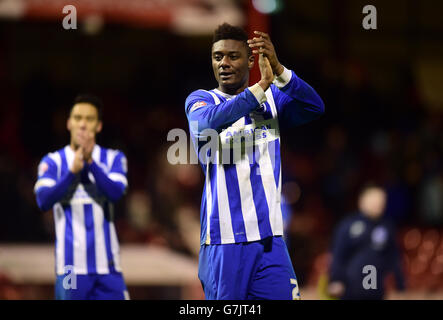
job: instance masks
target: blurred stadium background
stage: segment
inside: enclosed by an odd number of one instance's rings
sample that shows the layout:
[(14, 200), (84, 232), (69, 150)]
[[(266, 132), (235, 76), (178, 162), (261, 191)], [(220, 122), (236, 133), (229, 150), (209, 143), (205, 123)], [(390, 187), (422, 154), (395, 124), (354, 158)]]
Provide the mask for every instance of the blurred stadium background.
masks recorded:
[[(43, 155), (68, 143), (69, 136), (65, 126), (69, 106), (76, 94), (85, 91), (97, 93), (105, 102), (104, 129), (97, 140), (101, 144), (123, 150), (128, 157), (130, 186), (127, 195), (117, 204), (117, 230), (121, 246), (123, 269), (133, 299), (202, 299), (203, 295), (197, 277), (199, 241), (199, 210), (203, 177), (199, 165), (169, 165), (166, 156), (168, 131), (173, 128), (188, 129), (183, 105), (186, 95), (198, 88), (216, 87), (210, 63), (210, 43), (212, 30), (223, 21), (269, 32), (281, 62), (294, 70), (317, 90), (326, 103), (326, 116), (314, 123), (283, 132), (283, 191), (291, 218), (288, 230), (289, 247), (304, 299), (322, 299), (319, 283), (328, 266), (328, 250), (333, 228), (340, 219), (356, 209), (356, 190), (369, 179), (385, 186), (389, 196), (386, 214), (397, 222), (408, 290), (400, 296), (390, 284), (388, 298), (443, 299), (443, 37), (443, 2), (404, 0), (389, 1), (205, 0), (0, 0), (0, 288), (0, 299), (53, 299), (53, 250), (54, 228), (51, 212), (40, 213), (33, 194), (38, 162)], [(376, 5), (379, 29), (369, 31), (362, 28), (362, 8), (367, 4)], [(77, 6), (78, 30), (64, 30), (62, 7), (71, 4)]]

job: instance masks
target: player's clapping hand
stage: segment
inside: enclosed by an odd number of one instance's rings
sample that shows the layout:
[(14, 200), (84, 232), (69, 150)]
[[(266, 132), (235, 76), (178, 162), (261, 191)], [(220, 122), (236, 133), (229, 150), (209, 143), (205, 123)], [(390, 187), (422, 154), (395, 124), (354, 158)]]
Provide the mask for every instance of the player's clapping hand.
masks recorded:
[(85, 132), (84, 137), (84, 139), (82, 139), (81, 147), (83, 151), (84, 160), (90, 164), (91, 162), (92, 164), (92, 152), (95, 145), (95, 135), (91, 132)]
[(262, 54), (259, 54), (259, 67), (261, 74), (261, 79), (259, 82), (259, 86), (260, 84), (265, 92), (267, 89), (271, 84), (274, 78), (274, 77), (270, 63), (267, 57)]
[(73, 162), (71, 169), (71, 172), (75, 174), (76, 174), (82, 170), (84, 166), (84, 160), (83, 151), (81, 147), (78, 147), (77, 150), (75, 150)]
[(263, 32), (259, 31), (254, 31), (254, 34), (257, 36), (247, 41), (249, 46), (252, 50), (253, 54), (262, 54), (269, 59), (270, 65), (274, 74), (278, 76), (285, 70), (278, 60), (274, 46), (271, 41), (269, 35)]

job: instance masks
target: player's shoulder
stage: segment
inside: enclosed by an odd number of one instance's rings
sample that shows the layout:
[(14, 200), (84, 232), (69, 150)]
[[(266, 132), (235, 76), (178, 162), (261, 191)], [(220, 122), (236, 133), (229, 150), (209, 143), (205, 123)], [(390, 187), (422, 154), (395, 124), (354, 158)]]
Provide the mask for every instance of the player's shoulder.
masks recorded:
[(61, 155), (64, 151), (66, 147), (66, 146), (63, 147), (57, 150), (51, 151), (46, 154), (42, 157), (41, 162), (47, 162), (51, 164), (54, 163), (58, 165), (61, 161)]
[(200, 100), (213, 102), (213, 96), (209, 90), (199, 89), (198, 89), (189, 94), (186, 100), (186, 104), (196, 100)]
[(125, 157), (125, 155), (123, 151), (119, 149), (113, 148), (104, 147), (100, 145), (97, 144), (96, 146), (98, 147), (101, 153), (105, 153), (109, 156), (113, 157), (114, 158), (118, 156), (119, 157)]
[(358, 221), (360, 221), (364, 222), (360, 215), (356, 213), (352, 213), (350, 214), (349, 214), (342, 219), (339, 224), (340, 227), (345, 229), (350, 228), (352, 224)]
[(186, 112), (188, 112), (204, 106), (215, 102), (214, 99), (213, 94), (211, 94), (209, 90), (199, 89), (194, 91), (190, 94), (188, 96), (185, 103), (185, 108)]

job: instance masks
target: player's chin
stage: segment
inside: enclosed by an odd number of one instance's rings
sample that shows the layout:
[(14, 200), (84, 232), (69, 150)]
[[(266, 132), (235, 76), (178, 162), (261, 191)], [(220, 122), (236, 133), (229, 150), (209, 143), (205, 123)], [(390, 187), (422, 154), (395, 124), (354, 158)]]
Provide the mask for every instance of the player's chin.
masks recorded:
[(237, 88), (239, 84), (239, 81), (236, 79), (232, 77), (233, 78), (225, 79), (221, 79), (219, 80), (219, 84), (220, 84), (227, 88)]

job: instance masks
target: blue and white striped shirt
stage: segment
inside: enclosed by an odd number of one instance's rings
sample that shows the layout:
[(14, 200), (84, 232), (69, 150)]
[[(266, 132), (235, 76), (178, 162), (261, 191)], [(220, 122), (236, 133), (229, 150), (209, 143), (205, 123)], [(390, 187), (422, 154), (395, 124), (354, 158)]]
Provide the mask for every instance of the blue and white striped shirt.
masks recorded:
[[(324, 111), (324, 104), (316, 92), (292, 71), (285, 68), (283, 74), (278, 77), (265, 93), (261, 88), (262, 96), (257, 95), (257, 88), (249, 87), (235, 97), (214, 89), (209, 91), (197, 90), (189, 95), (185, 104), (192, 139), (205, 175), (205, 184), (202, 198), (200, 218), (201, 222), (201, 244), (224, 244), (256, 241), (271, 236), (283, 236), (283, 222), (281, 204), (281, 181), (280, 136), (279, 125), (283, 120), (291, 125), (299, 125), (310, 121), (320, 116)], [(212, 158), (200, 156), (207, 142), (206, 129), (216, 130), (218, 142), (217, 148), (209, 150)], [(239, 150), (236, 155), (235, 148)]]
[(95, 145), (92, 153), (93, 163), (85, 166), (79, 174), (75, 175), (70, 171), (75, 154), (69, 145), (59, 150), (46, 155), (39, 164), (38, 178), (34, 188), (39, 206), (43, 210), (48, 210), (52, 207), (54, 216), (56, 236), (55, 256), (56, 264), (56, 274), (61, 275), (67, 272), (64, 266), (71, 266), (75, 274), (107, 274), (113, 272), (121, 272), (121, 268), (119, 256), (119, 246), (113, 219), (113, 202), (119, 199), (127, 187), (127, 162), (125, 156), (121, 151), (108, 149)]

